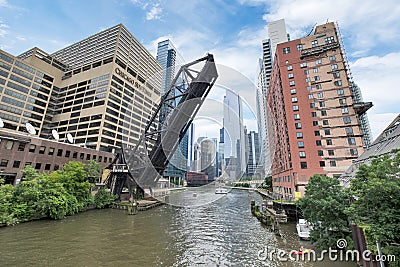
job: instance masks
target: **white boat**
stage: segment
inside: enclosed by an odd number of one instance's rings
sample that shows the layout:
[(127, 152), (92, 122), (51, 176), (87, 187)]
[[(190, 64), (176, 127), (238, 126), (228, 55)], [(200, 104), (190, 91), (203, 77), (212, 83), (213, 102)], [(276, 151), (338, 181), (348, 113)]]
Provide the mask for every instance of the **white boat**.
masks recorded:
[(310, 233), (311, 227), (305, 219), (299, 219), (298, 223), (296, 225), (297, 232), (300, 240), (304, 239), (306, 240), (310, 238)]
[(216, 194), (227, 194), (228, 192), (229, 191), (225, 188), (220, 187), (216, 188), (215, 193)]

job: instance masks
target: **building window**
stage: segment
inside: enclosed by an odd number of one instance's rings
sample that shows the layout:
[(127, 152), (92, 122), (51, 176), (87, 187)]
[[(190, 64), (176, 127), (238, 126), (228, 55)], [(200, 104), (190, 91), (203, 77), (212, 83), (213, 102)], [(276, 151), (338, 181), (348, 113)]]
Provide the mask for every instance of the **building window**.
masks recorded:
[(321, 140), (316, 140), (316, 146), (322, 146), (322, 144)]
[(318, 150), (318, 156), (324, 156), (323, 150)]
[(328, 120), (323, 120), (323, 125), (328, 125), (329, 124)]
[(45, 166), (44, 170), (50, 170), (51, 166), (51, 164), (45, 164)]
[(336, 61), (336, 59), (334, 55), (330, 56), (329, 55), (329, 60), (332, 61)]
[(297, 46), (297, 50), (299, 50), (299, 51), (303, 49), (303, 45), (302, 44), (298, 44)]
[(328, 150), (328, 155), (330, 156), (334, 156), (334, 150)]
[(301, 123), (295, 123), (295, 128), (297, 129), (301, 129), (302, 127)]
[(294, 86), (295, 85), (295, 81), (293, 80), (289, 82), (289, 84), (290, 86)]
[(321, 116), (327, 116), (327, 111), (326, 110), (322, 110), (321, 112)]
[(59, 170), (59, 165), (57, 164), (55, 164), (53, 169), (55, 170), (53, 171)]
[(297, 97), (292, 97), (291, 101), (292, 99), (292, 103), (296, 103), (298, 101)]
[(345, 128), (345, 130), (347, 135), (352, 135), (353, 133), (353, 128), (349, 127)]
[(21, 161), (14, 161), (13, 164), (13, 168), (19, 168), (21, 163)]
[(325, 167), (325, 161), (320, 161), (319, 163), (320, 167)]
[(315, 63), (317, 65), (322, 64), (322, 59), (317, 59)]
[(301, 132), (296, 132), (296, 136), (298, 139), (303, 138), (303, 133)]
[(80, 159), (83, 160), (84, 158), (84, 153), (80, 153)]
[(287, 47), (283, 48), (283, 54), (287, 54), (290, 53), (290, 47)]
[(29, 151), (30, 153), (34, 153), (36, 148), (36, 145), (32, 144), (29, 146)]
[(296, 89), (294, 88), (290, 90), (291, 95), (292, 94), (296, 94)]
[(339, 95), (343, 95), (344, 94), (344, 90), (343, 89), (339, 89), (338, 91), (337, 89), (337, 94)]
[(294, 114), (294, 118), (295, 120), (299, 120), (300, 118), (300, 114)]
[(19, 151), (24, 151), (26, 146), (26, 144), (24, 143), (19, 143), (18, 150)]
[(0, 167), (7, 167), (8, 165), (9, 160), (5, 159), (2, 159), (0, 163)]
[(313, 102), (311, 103), (310, 104), (310, 108), (315, 108), (315, 103)]
[(319, 81), (320, 79), (320, 77), (318, 76), (314, 76), (314, 81)]
[(322, 85), (320, 84), (316, 84), (316, 89), (322, 89)]
[(336, 167), (336, 161), (330, 161), (330, 166), (332, 167)]
[(313, 73), (318, 73), (318, 68), (313, 68)]
[(14, 142), (12, 141), (7, 141), (5, 147), (7, 150), (12, 150)]
[(314, 131), (314, 135), (316, 136), (320, 136), (320, 131), (318, 130), (319, 131)]
[(334, 37), (332, 36), (328, 37), (325, 38), (325, 43), (329, 44), (327, 43), (333, 43), (334, 41)]
[(323, 101), (319, 101), (319, 106), (321, 107), (325, 107), (325, 102)]
[(303, 141), (299, 141), (298, 144), (298, 148), (304, 148), (304, 142)]
[(313, 94), (308, 94), (308, 97), (309, 99), (313, 99), (313, 97), (314, 99)]
[(294, 105), (293, 107), (293, 111), (299, 111), (299, 106), (298, 105)]
[(39, 150), (39, 154), (45, 154), (46, 147), (45, 146), (41, 146)]
[(308, 77), (307, 76), (305, 80), (307, 83), (310, 82), (310, 78)]
[(331, 133), (330, 129), (325, 129), (324, 131), (325, 135), (331, 135)]
[(306, 158), (306, 152), (302, 151), (300, 151), (299, 154), (300, 158)]
[(57, 156), (61, 157), (63, 152), (63, 149), (58, 149), (57, 154)]
[(346, 99), (347, 98), (343, 98), (339, 99), (339, 104), (342, 105), (346, 105), (347, 104)]
[(316, 47), (318, 44), (318, 40), (314, 40), (311, 42), (312, 46), (312, 47)]
[(32, 164), (32, 162), (26, 162), (25, 164), (25, 168), (27, 166), (31, 166)]
[(300, 162), (301, 168), (302, 169), (307, 169), (307, 162)]
[(304, 74), (307, 75), (309, 74), (309, 70), (304, 70)]
[(302, 68), (307, 67), (307, 63), (305, 62), (301, 63), (300, 64), (301, 69)]
[(336, 64), (332, 64), (331, 67), (332, 70), (334, 70), (338, 69), (338, 65)]
[(318, 126), (318, 121), (313, 121), (313, 126)]
[(348, 144), (351, 145), (356, 145), (356, 143), (355, 138), (351, 137), (352, 138), (348, 138)]
[(317, 95), (318, 98), (323, 98), (323, 93), (322, 92), (318, 92)]
[(353, 157), (354, 156), (358, 155), (358, 151), (357, 148), (352, 148), (350, 149), (350, 153)]
[(332, 145), (332, 139), (327, 139), (326, 142), (327, 145)]
[(339, 78), (340, 78), (340, 73), (338, 72), (334, 72), (333, 74), (333, 78), (336, 78), (334, 79)]
[(294, 78), (294, 74), (293, 73), (289, 73), (288, 76), (288, 78)]
[(334, 81), (334, 85), (337, 86), (341, 86), (342, 85), (342, 81), (340, 80), (336, 80), (338, 81)]
[(340, 109), (342, 110), (342, 114), (348, 114), (348, 108), (347, 107), (345, 108)]
[(35, 165), (35, 169), (38, 170), (40, 170), (42, 164), (40, 163), (36, 163)]
[(311, 112), (312, 116), (313, 117), (317, 117), (317, 113), (314, 111), (315, 112)]
[(73, 156), (72, 157), (76, 159), (78, 154), (77, 152), (73, 152)]
[(290, 66), (287, 66), (287, 70), (289, 71), (293, 69), (292, 65), (288, 65)]
[(66, 149), (65, 156), (65, 157), (69, 158), (70, 157), (71, 151), (67, 150)]
[(54, 155), (55, 148), (51, 148), (50, 146), (49, 150), (48, 155), (51, 155), (49, 156)]

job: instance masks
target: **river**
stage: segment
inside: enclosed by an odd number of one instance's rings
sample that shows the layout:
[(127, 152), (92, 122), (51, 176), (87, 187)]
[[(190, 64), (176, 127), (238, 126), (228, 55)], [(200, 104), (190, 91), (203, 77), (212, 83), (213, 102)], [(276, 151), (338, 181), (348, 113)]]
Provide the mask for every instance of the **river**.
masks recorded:
[(276, 259), (270, 260), (263, 251), (277, 249), (288, 251), (299, 248), (302, 244), (305, 248), (311, 246), (306, 242), (299, 242), (296, 236), (294, 223), (290, 223), (282, 226), (283, 237), (278, 237), (261, 224), (250, 214), (250, 201), (255, 200), (260, 204), (261, 198), (258, 194), (237, 190), (233, 190), (223, 197), (211, 203), (196, 207), (176, 207), (165, 205), (130, 216), (123, 211), (110, 209), (89, 211), (58, 221), (43, 220), (25, 223), (12, 227), (0, 228), (0, 266), (164, 266), (297, 266), (328, 267), (355, 267), (354, 263), (323, 261), (325, 262), (281, 262)]

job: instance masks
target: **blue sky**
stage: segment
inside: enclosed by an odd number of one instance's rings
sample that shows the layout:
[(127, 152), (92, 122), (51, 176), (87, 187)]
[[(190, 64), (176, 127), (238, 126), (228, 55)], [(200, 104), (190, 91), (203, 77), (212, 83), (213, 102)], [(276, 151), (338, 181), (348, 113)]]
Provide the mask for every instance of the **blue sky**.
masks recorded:
[(62, 1), (0, 0), (0, 48), (12, 54), (17, 55), (35, 46), (50, 53), (114, 25), (123, 23), (140, 42), (142, 42), (154, 55), (156, 42), (169, 37), (187, 61), (197, 58), (211, 51), (219, 63), (230, 67), (243, 74), (253, 81), (256, 76), (257, 62), (261, 54), (261, 41), (267, 37), (267, 23), (284, 17), (292, 40), (306, 35), (315, 23), (321, 24), (328, 20), (339, 22), (355, 82), (361, 87), (365, 101), (372, 101), (375, 105), (368, 113), (374, 137), (399, 113), (400, 95), (398, 91), (400, 68), (400, 5), (398, 0), (377, 1), (373, 0), (282, 0), (278, 1), (252, 0), (223, 1), (219, 0), (156, 0), (110, 0)]

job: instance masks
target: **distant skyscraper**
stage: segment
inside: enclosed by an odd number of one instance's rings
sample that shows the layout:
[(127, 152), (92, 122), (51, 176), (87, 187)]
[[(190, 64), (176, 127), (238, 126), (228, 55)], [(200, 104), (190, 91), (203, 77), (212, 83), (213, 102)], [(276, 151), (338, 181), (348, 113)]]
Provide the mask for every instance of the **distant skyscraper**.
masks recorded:
[(224, 140), (225, 158), (230, 158), (232, 157), (236, 159), (237, 170), (236, 173), (237, 178), (241, 178), (239, 176), (244, 173), (246, 167), (245, 148), (245, 141), (243, 119), (243, 114), (242, 101), (239, 95), (229, 90), (226, 90), (226, 94), (224, 97), (224, 117), (223, 121), (224, 131)]
[(257, 102), (257, 110), (259, 130), (259, 140), (261, 147), (261, 156), (265, 174), (269, 176), (271, 165), (268, 137), (268, 133), (266, 109), (267, 108), (266, 97), (270, 82), (270, 78), (272, 70), (272, 65), (274, 58), (277, 44), (288, 41), (290, 36), (287, 33), (284, 19), (268, 23), (268, 39), (262, 41), (262, 45), (263, 55), (259, 62), (258, 87), (258, 92), (256, 96)]
[[(170, 40), (165, 40), (158, 43), (157, 55), (157, 59), (163, 68), (162, 79), (162, 94), (164, 95), (169, 89), (173, 80), (177, 70), (183, 62), (183, 60)], [(168, 177), (177, 177), (184, 178), (187, 168), (189, 156), (189, 133), (188, 131), (181, 141), (178, 148), (172, 157), (164, 172), (163, 176)], [(161, 109), (161, 114), (160, 123), (162, 124), (165, 122), (166, 118), (179, 101), (179, 97), (175, 99), (180, 93), (176, 90), (172, 90), (168, 97), (169, 99)]]
[(247, 153), (246, 159), (247, 157), (246, 176), (248, 177), (252, 177), (256, 176), (260, 162), (260, 149), (259, 138), (258, 133), (254, 131), (250, 131), (249, 133), (246, 133), (246, 155)]

